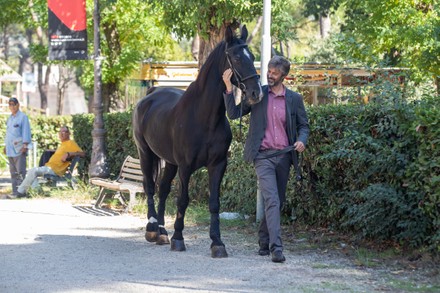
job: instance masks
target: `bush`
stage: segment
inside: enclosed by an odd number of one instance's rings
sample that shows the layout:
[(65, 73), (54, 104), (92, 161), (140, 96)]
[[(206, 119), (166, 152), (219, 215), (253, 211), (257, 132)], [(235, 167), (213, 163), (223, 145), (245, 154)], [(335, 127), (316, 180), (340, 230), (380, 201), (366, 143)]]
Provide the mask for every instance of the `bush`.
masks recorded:
[[(330, 227), (346, 232), (355, 232), (362, 238), (393, 240), (415, 247), (428, 244), (436, 251), (440, 250), (440, 98), (428, 97), (416, 102), (408, 102), (394, 97), (388, 101), (381, 99), (381, 103), (372, 103), (365, 105), (331, 105), (308, 108), (311, 133), (307, 149), (300, 157), (303, 180), (297, 182), (292, 168), (283, 214), (283, 221)], [(239, 212), (250, 215), (255, 214), (257, 182), (253, 165), (243, 162), (243, 150), (248, 124), (248, 117), (244, 117), (241, 127), (238, 120), (231, 121), (233, 138), (228, 157), (228, 166), (221, 185), (221, 210)], [(33, 136), (41, 148), (53, 148), (59, 143), (57, 133), (60, 126), (66, 124), (71, 127), (75, 139), (88, 156), (79, 167), (82, 174), (87, 176), (93, 144), (92, 132), (94, 115), (84, 114), (70, 117), (31, 117)], [(138, 157), (132, 134), (131, 112), (104, 114), (106, 133), (107, 160), (112, 178), (116, 177), (123, 159), (128, 155)], [(203, 168), (193, 174), (190, 181), (190, 196), (192, 200), (206, 200), (209, 193), (207, 171)], [(172, 196), (178, 191), (178, 178), (172, 186)], [(4, 122), (0, 126), (0, 134), (4, 132)], [(0, 115), (0, 121), (6, 118)]]

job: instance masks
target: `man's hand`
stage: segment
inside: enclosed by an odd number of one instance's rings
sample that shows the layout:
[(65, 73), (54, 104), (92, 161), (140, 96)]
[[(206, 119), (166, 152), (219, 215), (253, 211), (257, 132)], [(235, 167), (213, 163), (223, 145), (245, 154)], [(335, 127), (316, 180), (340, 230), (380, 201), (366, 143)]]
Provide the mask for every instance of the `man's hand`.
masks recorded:
[(224, 82), (226, 86), (226, 91), (228, 92), (232, 92), (232, 87), (231, 78), (233, 73), (231, 69), (229, 68), (225, 70), (222, 77)]
[(61, 157), (62, 162), (66, 162), (67, 161), (69, 157), (69, 153), (65, 153), (62, 157), (62, 159)]
[(303, 152), (305, 149), (305, 147), (303, 143), (304, 142), (298, 141), (294, 143), (295, 150), (299, 152)]

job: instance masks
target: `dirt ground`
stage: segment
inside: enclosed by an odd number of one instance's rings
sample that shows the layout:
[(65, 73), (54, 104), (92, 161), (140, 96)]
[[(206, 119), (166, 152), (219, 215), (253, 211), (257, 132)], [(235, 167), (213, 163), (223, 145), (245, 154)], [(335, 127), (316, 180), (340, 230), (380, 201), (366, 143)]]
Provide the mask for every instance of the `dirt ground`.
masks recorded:
[[(34, 199), (0, 200), (0, 292), (440, 292), (440, 277), (438, 263), (426, 255), (414, 253), (400, 256), (368, 253), (347, 242), (344, 238), (327, 231), (295, 231), (290, 227), (285, 227), (283, 236), (287, 261), (281, 264), (271, 262), (270, 258), (257, 255), (256, 226), (248, 222), (245, 226), (231, 225), (222, 219), (222, 235), (229, 257), (222, 259), (213, 259), (210, 255), (209, 227), (205, 225), (186, 226), (184, 232), (187, 252), (172, 252), (169, 246), (159, 246), (145, 241), (144, 236), (146, 219), (125, 213), (119, 214), (103, 209), (95, 209), (88, 205), (74, 205), (70, 202), (47, 198)], [(171, 237), (173, 230), (173, 219), (167, 219), (167, 228)]]

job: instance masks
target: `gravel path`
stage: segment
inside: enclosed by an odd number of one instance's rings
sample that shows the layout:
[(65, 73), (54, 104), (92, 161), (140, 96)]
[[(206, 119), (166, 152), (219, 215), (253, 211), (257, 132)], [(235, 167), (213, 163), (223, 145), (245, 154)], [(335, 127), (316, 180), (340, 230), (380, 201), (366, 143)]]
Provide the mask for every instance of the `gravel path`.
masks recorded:
[[(0, 200), (0, 292), (232, 292), (404, 292), (409, 288), (419, 288), (418, 292), (434, 292), (440, 288), (438, 275), (430, 276), (424, 271), (384, 267), (366, 268), (357, 265), (342, 253), (335, 253), (319, 249), (297, 249), (303, 240), (286, 244), (285, 254), (287, 261), (282, 264), (272, 263), (269, 257), (258, 257), (255, 236), (235, 228), (222, 227), (222, 236), (230, 257), (223, 259), (210, 258), (208, 227), (186, 227), (184, 233), (187, 252), (171, 252), (168, 246), (159, 246), (146, 242), (144, 238), (145, 219), (125, 214), (115, 215), (87, 207), (74, 206), (70, 203), (51, 199), (23, 199), (18, 200)], [(172, 220), (167, 220), (167, 229), (172, 236)]]

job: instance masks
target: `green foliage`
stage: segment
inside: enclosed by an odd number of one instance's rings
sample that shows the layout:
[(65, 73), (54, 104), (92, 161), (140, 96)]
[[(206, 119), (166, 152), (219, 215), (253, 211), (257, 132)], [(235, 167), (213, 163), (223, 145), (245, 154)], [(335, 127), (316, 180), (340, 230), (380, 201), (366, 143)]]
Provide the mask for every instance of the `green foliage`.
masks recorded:
[(60, 128), (65, 125), (71, 129), (72, 137), (75, 140), (75, 131), (72, 127), (72, 120), (71, 116), (45, 116), (40, 115), (36, 116), (29, 116), (31, 127), (32, 135), (32, 139), (36, 141), (38, 148), (41, 152), (46, 149), (56, 149), (60, 143), (58, 135)]
[(189, 0), (185, 1), (171, 0), (163, 0), (159, 1), (146, 1), (151, 3), (157, 13), (161, 15), (161, 21), (174, 32), (178, 37), (191, 39), (197, 32), (206, 39), (213, 29), (222, 27), (224, 24), (231, 23), (238, 19), (243, 22), (251, 21), (257, 16), (261, 14), (262, 8), (262, 1), (250, 0), (229, 1), (223, 0)]
[[(162, 60), (177, 59), (184, 56), (177, 44), (166, 31), (164, 27), (159, 23), (157, 17), (153, 12), (151, 5), (147, 1), (135, 0), (112, 1), (108, 0), (100, 2), (101, 30), (101, 53), (104, 58), (102, 65), (102, 83), (107, 84), (116, 83), (116, 89), (112, 90), (119, 90), (119, 83), (123, 81), (131, 75), (134, 71), (138, 69), (141, 62), (149, 57), (155, 60)], [(90, 61), (88, 62), (81, 62), (81, 72), (80, 79), (82, 86), (89, 90), (93, 89), (94, 79), (94, 63)], [(87, 1), (88, 22), (87, 24), (89, 37), (93, 35), (93, 22), (92, 13), (94, 8), (92, 0)], [(89, 42), (89, 52), (93, 52), (92, 42)]]
[(440, 35), (439, 31), (440, 19), (438, 1), (432, 0), (408, 1), (401, 1), (387, 0), (383, 1), (369, 0), (348, 0), (346, 25), (343, 32), (340, 36), (339, 49), (340, 56), (346, 56), (346, 60), (361, 60), (375, 66), (384, 62), (389, 66), (407, 67), (414, 70), (412, 78), (417, 80), (436, 77), (440, 77)]
[(119, 113), (110, 113), (105, 115), (104, 118), (107, 139), (106, 141), (107, 155), (109, 159), (109, 162), (115, 162), (110, 165), (111, 174), (119, 175), (120, 166), (127, 155), (138, 158), (139, 158), (132, 134), (132, 111), (127, 112)]
[[(107, 162), (110, 172), (110, 177), (114, 179), (119, 175), (121, 165), (127, 155), (130, 155), (137, 158), (138, 156), (136, 148), (132, 136), (131, 110), (127, 112), (119, 113), (112, 113), (104, 114), (104, 122), (106, 133), (106, 150)], [(89, 166), (92, 152), (93, 140), (92, 133), (94, 121), (94, 116), (90, 114), (79, 114), (72, 117), (73, 128), (75, 129), (75, 139), (81, 148), (88, 154), (78, 167), (86, 175), (89, 169), (83, 169)]]
[[(228, 159), (228, 166), (221, 185), (221, 206), (223, 211), (232, 211), (230, 212), (238, 211), (243, 214), (250, 215), (255, 213), (257, 185), (257, 180), (253, 166), (245, 162), (242, 155), (244, 147), (244, 143), (233, 140), (230, 149), (230, 155)], [(238, 133), (238, 129), (233, 127), (235, 133)]]
[(440, 101), (438, 97), (431, 97), (423, 100), (417, 104), (415, 109), (416, 117), (412, 122), (411, 130), (416, 137), (417, 151), (410, 166), (406, 172), (408, 191), (418, 198), (419, 208), (430, 218), (434, 229), (434, 234), (432, 238), (432, 245), (436, 247), (440, 251)]
[(306, 16), (313, 15), (318, 20), (320, 15), (329, 16), (334, 10), (338, 10), (337, 9), (340, 4), (340, 1), (330, 0), (305, 0), (305, 8), (304, 15)]
[[(416, 136), (414, 122), (420, 119), (420, 109), (432, 109), (432, 107), (420, 106), (405, 102), (396, 103), (392, 99), (379, 103), (371, 103), (367, 105), (329, 106), (308, 109), (312, 131), (307, 152), (303, 164), (305, 179), (303, 186), (303, 196), (309, 199), (304, 202), (288, 196), (292, 208), (299, 204), (299, 209), (307, 212), (297, 213), (300, 220), (309, 223), (325, 224), (348, 231), (359, 231), (362, 237), (382, 239), (392, 239), (416, 246), (430, 242), (438, 247), (438, 228), (439, 185), (435, 183), (439, 172), (437, 168), (438, 164), (436, 156), (432, 154), (433, 141), (438, 141), (440, 135), (436, 131), (427, 144), (430, 151), (429, 156), (422, 156), (421, 152), (425, 146)], [(438, 123), (439, 116), (429, 115), (432, 124)], [(430, 194), (426, 194), (427, 184)], [(423, 166), (423, 161), (429, 165)]]
[[(414, 93), (410, 88), (393, 90), (377, 86), (372, 102), (366, 105), (354, 104), (320, 106), (307, 108), (311, 131), (307, 149), (300, 157), (303, 180), (296, 182), (293, 170), (286, 194), (287, 199), (283, 211), (283, 221), (296, 222), (328, 227), (345, 232), (355, 233), (361, 238), (392, 240), (415, 247), (428, 244), (435, 252), (440, 250), (440, 100), (435, 96), (413, 101)], [(233, 139), (228, 156), (228, 166), (221, 185), (221, 211), (228, 211), (251, 215), (255, 214), (257, 183), (253, 166), (243, 161), (243, 148), (249, 122), (244, 116), (241, 128), (238, 120), (231, 121)], [(33, 138), (37, 140), (40, 148), (53, 148), (58, 142), (57, 133), (60, 126), (66, 124), (70, 126), (77, 142), (86, 152), (85, 165), (80, 166), (82, 174), (87, 175), (92, 149), (93, 114), (68, 117), (31, 117)], [(131, 111), (104, 115), (106, 133), (107, 158), (112, 178), (117, 177), (122, 161), (128, 154), (138, 158), (132, 135)], [(209, 194), (207, 170), (203, 167), (192, 175), (189, 188), (191, 200), (205, 204)], [(178, 193), (179, 187), (177, 177), (173, 183), (170, 198), (174, 200)], [(0, 126), (0, 134), (4, 132), (4, 122)], [(5, 120), (5, 116), (0, 116), (0, 122)]]
[(22, 0), (13, 1), (5, 0), (0, 0), (0, 7), (3, 9), (0, 9), (0, 28), (4, 29), (8, 26), (14, 24), (19, 23), (24, 20), (27, 16), (27, 10), (22, 8), (28, 6), (26, 5), (28, 1)]
[(428, 231), (429, 224), (428, 219), (418, 207), (417, 201), (412, 198), (415, 194), (406, 199), (405, 195), (392, 186), (383, 183), (381, 184), (371, 184), (363, 190), (348, 194), (348, 198), (342, 206), (346, 209), (344, 218), (343, 227), (350, 227), (351, 230), (361, 232), (361, 237), (384, 240), (393, 239), (407, 242), (416, 247), (423, 244), (424, 238)]

